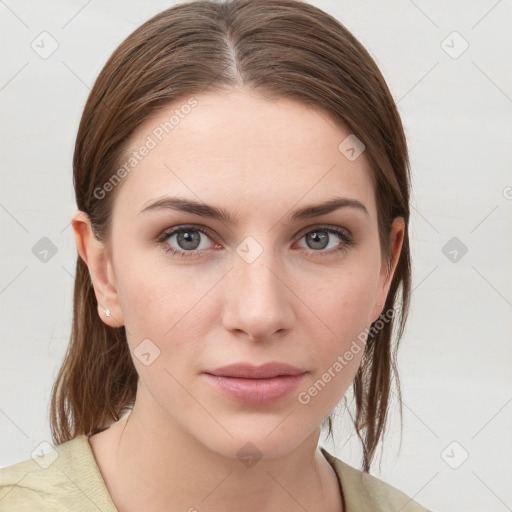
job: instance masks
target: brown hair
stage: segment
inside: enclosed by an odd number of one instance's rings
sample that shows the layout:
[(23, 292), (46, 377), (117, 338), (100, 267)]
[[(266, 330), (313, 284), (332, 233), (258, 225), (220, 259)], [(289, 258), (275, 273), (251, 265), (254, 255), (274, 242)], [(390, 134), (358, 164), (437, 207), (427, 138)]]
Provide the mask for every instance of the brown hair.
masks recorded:
[[(194, 94), (243, 86), (273, 98), (290, 98), (327, 113), (364, 143), (366, 156), (373, 172), (382, 256), (390, 261), (389, 237), (393, 218), (404, 217), (405, 229), (402, 249), (383, 311), (399, 311), (379, 329), (370, 329), (362, 361), (352, 384), (357, 410), (353, 419), (356, 432), (363, 446), (363, 471), (369, 471), (376, 448), (385, 432), (391, 385), (395, 378), (401, 420), (402, 414), (400, 387), (396, 366), (396, 353), (404, 328), (408, 310), (411, 277), (408, 233), (409, 211), (409, 162), (406, 142), (400, 118), (383, 76), (367, 51), (341, 23), (318, 8), (298, 0), (233, 0), (226, 3), (201, 0), (178, 4), (154, 16), (133, 32), (114, 52), (98, 76), (86, 103), (77, 135), (73, 163), (77, 207), (89, 216), (96, 238), (108, 243), (112, 208), (118, 187), (101, 199), (93, 192), (106, 183), (123, 160), (129, 138), (140, 124), (164, 105)], [(134, 405), (138, 377), (130, 355), (124, 327), (112, 328), (103, 323), (97, 313), (97, 303), (87, 266), (78, 255), (76, 269), (72, 330), (67, 352), (53, 387), (50, 408), (50, 425), (54, 444), (60, 444), (79, 435), (88, 434), (115, 420)], [(327, 425), (332, 436), (332, 421), (329, 415)]]

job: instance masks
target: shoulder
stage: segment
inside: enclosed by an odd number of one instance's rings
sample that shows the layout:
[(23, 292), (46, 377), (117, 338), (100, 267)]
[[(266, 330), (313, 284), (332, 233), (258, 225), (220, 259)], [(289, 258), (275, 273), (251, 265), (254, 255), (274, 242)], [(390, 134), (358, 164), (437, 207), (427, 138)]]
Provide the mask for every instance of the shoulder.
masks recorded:
[(0, 469), (0, 509), (5, 512), (46, 511), (90, 511), (116, 512), (92, 452), (87, 436), (81, 435), (54, 448), (49, 452), (4, 468)]
[(344, 497), (346, 508), (346, 512), (367, 512), (430, 512), (427, 510), (404, 493), (392, 486), (368, 473), (358, 470), (332, 455), (323, 448), (320, 448), (322, 452), (337, 474)]

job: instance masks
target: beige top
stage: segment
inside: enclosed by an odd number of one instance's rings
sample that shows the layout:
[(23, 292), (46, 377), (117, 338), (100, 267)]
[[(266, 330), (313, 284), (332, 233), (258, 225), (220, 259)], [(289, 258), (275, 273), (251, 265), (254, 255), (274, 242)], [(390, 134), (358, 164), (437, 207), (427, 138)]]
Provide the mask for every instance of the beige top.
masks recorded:
[[(117, 512), (96, 462), (87, 436), (81, 435), (69, 441), (57, 446), (55, 450), (44, 455), (23, 461), (0, 470), (0, 511), (5, 512), (60, 512)], [(397, 489), (369, 474), (358, 470), (338, 459), (321, 447), (321, 451), (336, 472), (346, 512), (429, 512)]]

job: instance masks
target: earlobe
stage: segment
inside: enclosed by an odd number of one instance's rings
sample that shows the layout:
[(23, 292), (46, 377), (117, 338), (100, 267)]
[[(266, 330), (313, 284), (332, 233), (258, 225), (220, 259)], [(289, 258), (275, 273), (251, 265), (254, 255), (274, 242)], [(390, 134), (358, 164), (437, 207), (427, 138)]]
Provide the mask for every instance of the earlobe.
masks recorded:
[(118, 294), (110, 267), (111, 263), (107, 248), (104, 243), (97, 239), (94, 234), (89, 217), (85, 212), (78, 210), (73, 216), (71, 222), (73, 228), (78, 254), (87, 266), (93, 286), (98, 306), (98, 313), (103, 322), (112, 327), (119, 327), (124, 325), (121, 309), (119, 305)]

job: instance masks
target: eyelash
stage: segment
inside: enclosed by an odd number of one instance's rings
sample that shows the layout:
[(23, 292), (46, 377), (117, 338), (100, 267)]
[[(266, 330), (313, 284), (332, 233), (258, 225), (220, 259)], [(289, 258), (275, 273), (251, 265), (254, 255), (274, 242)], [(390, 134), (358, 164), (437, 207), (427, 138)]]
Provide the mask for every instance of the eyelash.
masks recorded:
[[(165, 252), (170, 253), (174, 256), (185, 257), (195, 256), (205, 251), (203, 250), (181, 251), (170, 246), (165, 242), (173, 235), (189, 231), (196, 231), (203, 234), (213, 241), (213, 237), (208, 231), (201, 227), (195, 226), (180, 226), (180, 227), (168, 229), (163, 232), (156, 238), (156, 242), (162, 245)], [(299, 240), (308, 234), (317, 231), (325, 231), (331, 234), (337, 235), (342, 241), (338, 247), (332, 248), (326, 251), (322, 250), (317, 251), (310, 249), (306, 252), (311, 253), (316, 257), (322, 257), (329, 256), (340, 251), (346, 251), (354, 242), (352, 237), (344, 230), (330, 226), (317, 225), (301, 234)]]

